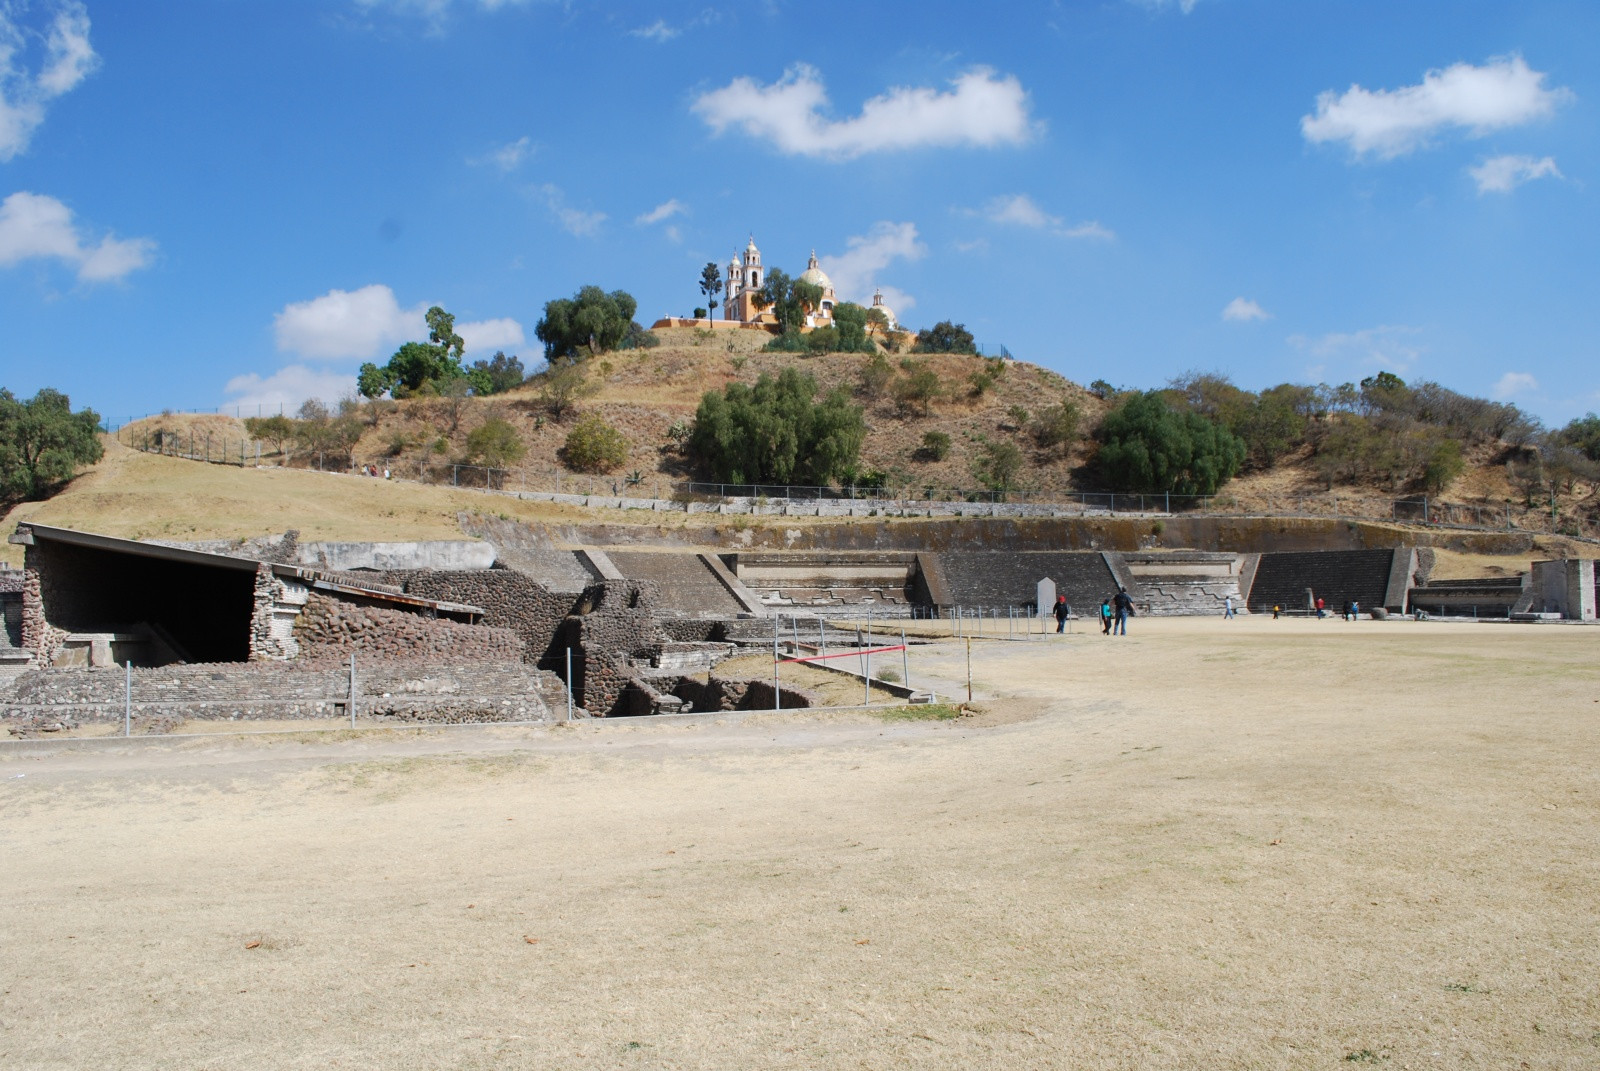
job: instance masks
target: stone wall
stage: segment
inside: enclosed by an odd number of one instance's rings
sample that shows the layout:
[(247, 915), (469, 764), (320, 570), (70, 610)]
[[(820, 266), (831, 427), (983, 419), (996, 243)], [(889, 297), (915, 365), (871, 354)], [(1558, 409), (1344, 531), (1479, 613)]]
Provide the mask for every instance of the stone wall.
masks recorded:
[(43, 596), (44, 583), (40, 571), (35, 568), (27, 568), (24, 572), (22, 596), (22, 646), (33, 653), (39, 665), (48, 665), (55, 652), (64, 642), (68, 632), (51, 624), (47, 618)]
[[(585, 591), (575, 622), (574, 694), (591, 714), (604, 716), (615, 711), (624, 692), (635, 679), (633, 656), (658, 644), (662, 637), (655, 624), (655, 586), (648, 581), (601, 581)], [(574, 636), (569, 622), (567, 637)]]
[[(702, 682), (692, 677), (679, 679), (672, 693), (685, 702), (685, 711), (708, 712), (742, 710), (774, 710), (774, 690), (771, 680), (737, 680), (709, 674), (706, 681)], [(785, 687), (781, 691), (781, 708), (786, 709), (808, 708), (815, 705), (813, 697), (802, 691)]]
[(299, 660), (308, 664), (347, 663), (351, 655), (382, 661), (405, 661), (496, 662), (523, 659), (524, 642), (512, 630), (471, 625), (394, 610), (312, 592), (294, 625), (294, 637), (300, 648)]
[[(132, 724), (135, 732), (163, 732), (187, 719), (274, 720), (349, 718), (349, 673), (347, 667), (317, 667), (294, 663), (221, 663), (132, 670)], [(549, 717), (547, 695), (560, 693), (559, 681), (518, 661), (475, 664), (465, 667), (450, 663), (380, 664), (357, 661), (357, 718), (432, 723), (539, 720)], [(97, 722), (123, 723), (125, 674), (114, 671), (53, 668), (24, 672), (0, 703), (0, 719), (15, 736)]]
[(563, 622), (583, 597), (552, 590), (520, 572), (511, 569), (495, 568), (483, 570), (443, 571), (381, 571), (341, 574), (351, 583), (371, 585), (375, 583), (409, 595), (440, 601), (460, 602), (480, 607), (485, 611), (481, 625), (512, 631), (523, 642), (523, 658), (549, 670), (562, 670), (565, 655), (556, 642)]

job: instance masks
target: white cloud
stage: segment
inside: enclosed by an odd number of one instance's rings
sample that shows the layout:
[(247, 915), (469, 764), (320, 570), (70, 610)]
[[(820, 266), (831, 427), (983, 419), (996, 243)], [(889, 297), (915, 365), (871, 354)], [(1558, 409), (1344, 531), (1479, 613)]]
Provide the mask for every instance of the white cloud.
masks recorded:
[(116, 281), (148, 264), (156, 248), (156, 243), (148, 238), (119, 239), (107, 234), (91, 245), (75, 223), (71, 209), (53, 197), (20, 191), (8, 196), (0, 205), (0, 267), (9, 267), (24, 260), (36, 258), (60, 260), (75, 268), (79, 279), (86, 282)]
[(1467, 169), (1475, 180), (1479, 194), (1491, 192), (1509, 193), (1523, 183), (1545, 177), (1564, 178), (1553, 158), (1548, 156), (1538, 159), (1524, 155), (1502, 155), (1485, 160), (1478, 166)]
[(232, 377), (224, 386), (227, 407), (237, 407), (242, 415), (255, 415), (254, 410), (264, 414), (273, 414), (281, 410), (292, 415), (306, 399), (315, 398), (331, 405), (343, 397), (355, 393), (355, 378), (353, 374), (317, 370), (301, 365), (289, 365), (266, 377), (255, 372)]
[(388, 285), (372, 284), (353, 291), (334, 289), (315, 299), (287, 304), (273, 319), (278, 349), (320, 359), (366, 359), (374, 357), (406, 340), (426, 337), (425, 314), (427, 302), (402, 310)]
[[(914, 261), (926, 256), (927, 248), (920, 242), (915, 224), (880, 221), (873, 226), (867, 235), (850, 237), (846, 241), (847, 250), (842, 254), (819, 257), (819, 264), (829, 276), (840, 299), (864, 304), (870, 302), (878, 273), (898, 259)], [(916, 301), (908, 294), (885, 286), (885, 299), (899, 314), (914, 305)]]
[(573, 207), (567, 203), (564, 192), (553, 184), (547, 183), (534, 188), (533, 192), (541, 199), (563, 228), (575, 236), (587, 237), (595, 235), (608, 216), (604, 213), (584, 211)]
[(668, 25), (664, 19), (658, 18), (655, 22), (647, 26), (639, 27), (629, 31), (629, 35), (659, 42), (665, 42), (680, 36), (681, 30)]
[(1225, 321), (1245, 322), (1270, 319), (1271, 315), (1260, 305), (1256, 302), (1242, 297), (1237, 297), (1226, 305), (1221, 314)]
[(677, 215), (685, 214), (687, 210), (683, 204), (675, 199), (671, 199), (666, 202), (659, 204), (649, 212), (642, 214), (635, 218), (635, 225), (649, 225), (661, 222)]
[(746, 76), (696, 98), (692, 109), (719, 135), (732, 126), (752, 137), (770, 140), (782, 153), (838, 159), (854, 158), (869, 152), (955, 146), (987, 148), (1026, 142), (1034, 133), (1026, 92), (1014, 76), (1000, 76), (988, 68), (975, 68), (955, 78), (948, 93), (925, 87), (898, 87), (865, 102), (859, 115), (845, 120), (830, 120), (821, 113), (829, 101), (818, 71), (804, 64), (790, 68), (779, 81), (765, 86)]
[(1518, 395), (1531, 393), (1539, 390), (1539, 383), (1533, 375), (1526, 373), (1506, 372), (1497, 382), (1493, 390), (1494, 398), (1501, 400), (1506, 400)]
[(1407, 154), (1426, 144), (1431, 136), (1446, 128), (1462, 128), (1475, 137), (1550, 116), (1557, 106), (1575, 98), (1566, 88), (1546, 89), (1546, 74), (1531, 70), (1520, 55), (1492, 59), (1482, 67), (1463, 63), (1426, 72), (1421, 84), (1393, 90), (1368, 90), (1354, 84), (1342, 94), (1326, 90), (1318, 96), (1316, 114), (1301, 117), (1302, 134), (1310, 142), (1344, 141), (1356, 155), (1373, 153), (1384, 159)]
[(1298, 334), (1288, 337), (1289, 344), (1318, 358), (1350, 365), (1405, 372), (1422, 356), (1423, 348), (1412, 341), (1420, 332), (1417, 328), (1404, 325), (1381, 325), (1376, 327), (1345, 333), (1336, 332), (1313, 337)]
[(1186, 15), (1192, 13), (1197, 4), (1198, 0), (1130, 0), (1139, 6), (1154, 10), (1164, 10), (1172, 8), (1176, 8)]
[(523, 326), (511, 317), (455, 324), (455, 330), (464, 340), (466, 353), (470, 359), (484, 358), (497, 350), (515, 350), (524, 345), (526, 340)]
[(994, 198), (983, 208), (982, 215), (993, 222), (1035, 228), (1058, 227), (1062, 222), (1061, 218), (1047, 213), (1025, 193)]
[(1081, 239), (1089, 239), (1107, 241), (1115, 241), (1116, 235), (1114, 231), (1102, 225), (1097, 221), (1087, 221), (1071, 227), (1057, 230), (1054, 232), (1063, 237)]
[(505, 174), (515, 170), (528, 157), (533, 153), (534, 147), (529, 136), (522, 136), (516, 140), (497, 147), (482, 156), (469, 160), (471, 164), (481, 166), (493, 166)]
[[(0, 162), (8, 161), (26, 149), (33, 133), (44, 120), (47, 103), (76, 87), (100, 62), (89, 41), (90, 22), (84, 5), (74, 0), (54, 4), (54, 17), (46, 31), (21, 25), (14, 16), (27, 10), (10, 4), (0, 4)], [(37, 48), (44, 52), (37, 74), (29, 71), (25, 54)]]
[(966, 212), (970, 215), (978, 215), (996, 224), (1018, 226), (1033, 229), (1048, 229), (1057, 236), (1075, 239), (1115, 240), (1115, 233), (1096, 221), (1087, 221), (1071, 226), (1065, 226), (1063, 218), (1047, 212), (1026, 194), (996, 196), (979, 210)]

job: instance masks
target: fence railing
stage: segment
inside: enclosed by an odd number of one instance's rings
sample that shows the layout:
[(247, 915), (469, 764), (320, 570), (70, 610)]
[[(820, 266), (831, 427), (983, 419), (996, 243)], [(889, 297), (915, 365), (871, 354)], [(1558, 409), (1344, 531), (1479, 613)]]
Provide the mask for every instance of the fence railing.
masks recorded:
[(124, 427), (110, 430), (120, 442), (135, 449), (192, 460), (242, 466), (299, 464), (318, 470), (498, 492), (616, 500), (589, 504), (628, 507), (646, 501), (692, 512), (697, 505), (726, 512), (779, 513), (797, 507), (835, 508), (946, 513), (971, 505), (989, 505), (995, 515), (1025, 515), (1045, 511), (1098, 515), (1180, 516), (1187, 514), (1259, 515), (1355, 519), (1486, 530), (1518, 530), (1560, 534), (1593, 542), (1572, 519), (1553, 512), (1513, 510), (1512, 506), (1448, 502), (1427, 495), (1393, 498), (1376, 508), (1371, 499), (1337, 491), (1259, 496), (1247, 505), (1231, 494), (1193, 495), (1124, 492), (940, 487), (928, 484), (895, 486), (743, 484), (673, 479), (639, 473), (601, 476), (569, 473), (554, 467), (499, 467), (460, 463), (445, 458), (391, 459), (365, 464), (353, 464), (347, 451), (301, 448), (280, 452), (276, 444), (254, 439), (238, 439), (197, 431), (177, 432)]

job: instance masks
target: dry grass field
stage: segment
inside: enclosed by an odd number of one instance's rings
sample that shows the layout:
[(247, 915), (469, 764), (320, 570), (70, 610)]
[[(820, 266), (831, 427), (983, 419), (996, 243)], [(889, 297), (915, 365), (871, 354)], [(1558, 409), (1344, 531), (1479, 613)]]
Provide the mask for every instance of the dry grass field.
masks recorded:
[[(1333, 1068), (1590, 1068), (1600, 1065), (1600, 772), (1600, 631), (1585, 627), (1135, 619), (1132, 635), (974, 645), (981, 715), (939, 723), (828, 713), (470, 732), (4, 748), (0, 758), (0, 1068)], [(961, 679), (963, 650), (951, 644), (916, 651), (913, 677)]]

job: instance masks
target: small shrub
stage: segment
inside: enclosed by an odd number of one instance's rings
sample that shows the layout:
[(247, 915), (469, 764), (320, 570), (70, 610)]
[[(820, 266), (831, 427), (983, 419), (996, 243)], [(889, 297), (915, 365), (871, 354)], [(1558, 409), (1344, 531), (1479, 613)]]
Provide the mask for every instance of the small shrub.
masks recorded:
[(917, 452), (919, 457), (933, 461), (944, 461), (950, 453), (952, 443), (950, 437), (947, 433), (939, 431), (929, 431), (924, 434), (920, 447)]
[(858, 390), (861, 395), (870, 399), (877, 399), (885, 394), (894, 376), (893, 368), (883, 354), (877, 354), (863, 366), (859, 379)]
[(503, 419), (496, 417), (488, 420), (468, 434), (466, 442), (467, 456), (470, 463), (481, 463), (490, 467), (498, 468), (519, 460), (525, 455), (526, 449), (514, 427)]
[(604, 473), (612, 471), (627, 461), (628, 443), (623, 434), (596, 415), (592, 414), (581, 419), (567, 436), (562, 453), (568, 466), (577, 472)]
[(1048, 449), (1070, 446), (1077, 439), (1080, 422), (1080, 411), (1069, 401), (1063, 400), (1058, 403), (1040, 410), (1033, 424), (1032, 433), (1039, 446)]

